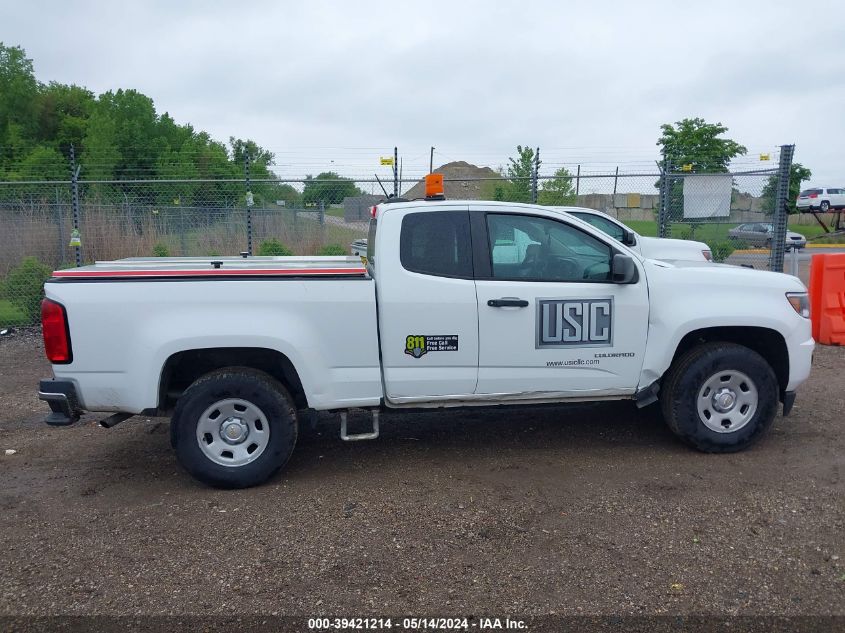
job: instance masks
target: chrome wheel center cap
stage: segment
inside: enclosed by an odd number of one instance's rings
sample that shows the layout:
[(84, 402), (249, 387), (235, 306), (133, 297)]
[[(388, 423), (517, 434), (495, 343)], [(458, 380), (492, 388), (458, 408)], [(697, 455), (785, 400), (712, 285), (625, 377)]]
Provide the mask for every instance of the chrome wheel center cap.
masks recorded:
[(249, 428), (240, 418), (230, 417), (223, 421), (220, 428), (220, 436), (222, 440), (229, 444), (238, 444), (243, 442), (247, 437), (249, 433)]
[(736, 394), (731, 389), (724, 388), (717, 391), (713, 396), (712, 403), (713, 401), (713, 408), (722, 413), (725, 413), (731, 410), (736, 404)]

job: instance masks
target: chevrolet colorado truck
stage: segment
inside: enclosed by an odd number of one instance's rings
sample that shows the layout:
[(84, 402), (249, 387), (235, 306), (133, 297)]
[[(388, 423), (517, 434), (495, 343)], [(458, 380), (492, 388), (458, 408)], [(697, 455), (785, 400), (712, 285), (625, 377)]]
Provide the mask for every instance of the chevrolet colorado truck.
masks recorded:
[[(100, 423), (107, 428), (136, 414), (172, 415), (171, 441), (181, 465), (201, 481), (224, 488), (260, 484), (285, 465), (295, 446), (300, 418), (316, 410), (339, 412), (341, 438), (352, 440), (378, 437), (378, 412), (388, 410), (630, 400), (642, 407), (658, 401), (669, 428), (686, 443), (705, 452), (737, 452), (758, 440), (772, 424), (781, 401), (788, 415), (797, 389), (809, 376), (813, 346), (806, 288), (791, 276), (703, 262), (667, 262), (649, 259), (577, 217), (542, 207), (511, 203), (421, 200), (384, 202), (372, 209), (366, 257), (262, 257), (126, 259), (55, 272), (45, 285), (42, 319), (45, 348), (55, 376), (40, 383), (39, 396), (50, 404), (49, 424), (73, 424), (83, 411), (112, 413)], [(347, 432), (347, 411), (362, 408), (372, 412), (372, 429), (356, 435)]]

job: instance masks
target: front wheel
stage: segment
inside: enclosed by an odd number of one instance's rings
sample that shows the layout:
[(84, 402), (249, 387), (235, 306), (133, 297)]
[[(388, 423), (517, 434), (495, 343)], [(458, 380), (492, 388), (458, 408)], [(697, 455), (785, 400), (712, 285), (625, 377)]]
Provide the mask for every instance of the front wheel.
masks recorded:
[(179, 399), (172, 420), (177, 458), (185, 469), (202, 482), (216, 487), (229, 488), (244, 488), (262, 483), (278, 471), (288, 460), (296, 443), (298, 427), (296, 413), (292, 400), (285, 387), (266, 373), (238, 367), (219, 370), (201, 377), (190, 386)]
[(775, 417), (778, 403), (778, 383), (773, 371), (764, 358), (751, 349), (733, 343), (715, 342), (703, 344), (690, 350), (674, 363), (665, 380), (661, 392), (661, 404), (664, 417), (671, 430), (685, 442), (704, 452), (734, 452), (745, 449), (760, 439), (770, 427)]

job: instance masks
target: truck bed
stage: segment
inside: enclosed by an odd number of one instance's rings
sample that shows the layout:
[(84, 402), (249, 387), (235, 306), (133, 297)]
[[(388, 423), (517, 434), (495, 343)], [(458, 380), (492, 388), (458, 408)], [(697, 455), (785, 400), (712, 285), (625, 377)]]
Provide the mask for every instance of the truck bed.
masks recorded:
[(382, 397), (374, 284), (358, 257), (205, 257), (201, 258), (129, 258), (55, 272), (45, 285), (46, 296), (66, 307), (73, 356), (71, 364), (54, 365), (54, 377), (73, 380), (87, 410), (138, 412), (158, 406), (160, 377), (169, 359), (183, 351), (214, 348), (259, 348), (281, 353), (298, 368), (303, 387), (310, 395), (309, 405), (318, 410), (377, 405)]

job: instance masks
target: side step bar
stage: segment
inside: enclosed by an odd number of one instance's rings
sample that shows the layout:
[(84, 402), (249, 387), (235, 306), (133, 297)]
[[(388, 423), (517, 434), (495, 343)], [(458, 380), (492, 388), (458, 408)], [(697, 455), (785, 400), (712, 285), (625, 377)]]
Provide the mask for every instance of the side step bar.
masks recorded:
[(350, 434), (347, 431), (347, 425), (348, 413), (344, 411), (340, 413), (341, 422), (340, 431), (340, 436), (342, 440), (347, 441), (373, 440), (379, 437), (379, 410), (372, 410), (372, 431), (368, 433)]

